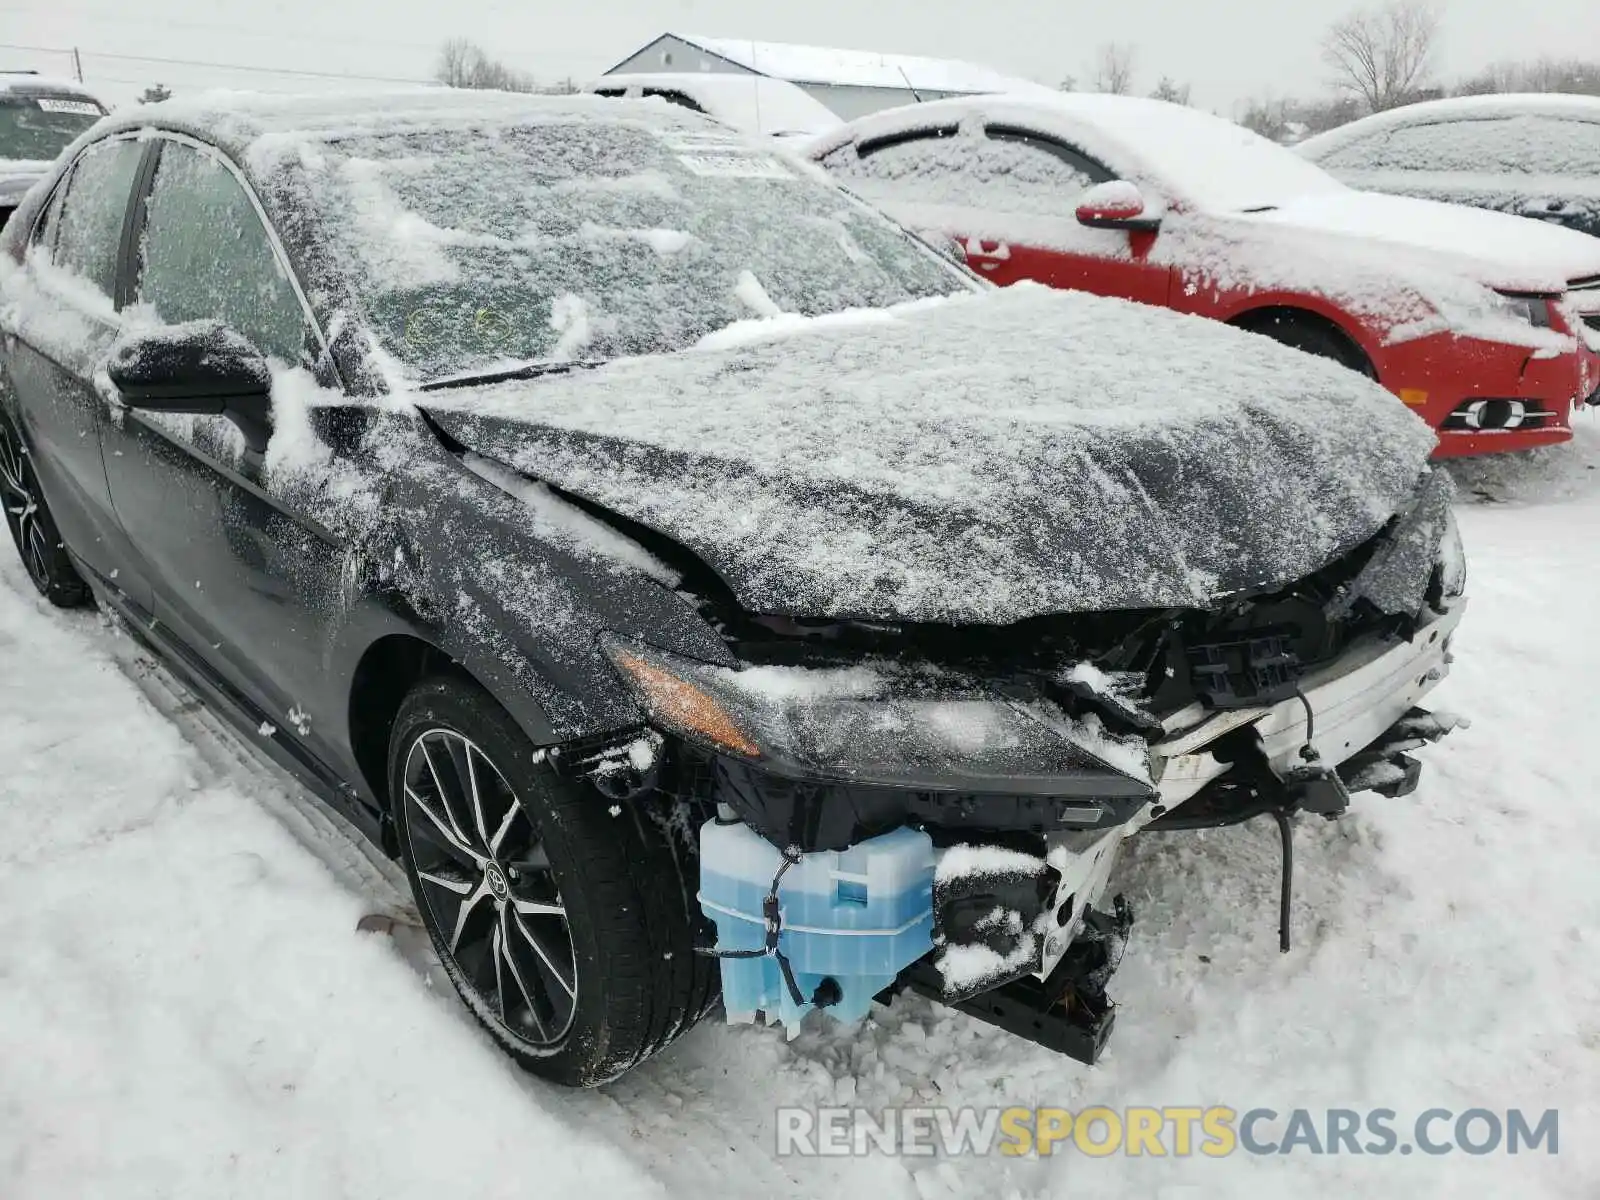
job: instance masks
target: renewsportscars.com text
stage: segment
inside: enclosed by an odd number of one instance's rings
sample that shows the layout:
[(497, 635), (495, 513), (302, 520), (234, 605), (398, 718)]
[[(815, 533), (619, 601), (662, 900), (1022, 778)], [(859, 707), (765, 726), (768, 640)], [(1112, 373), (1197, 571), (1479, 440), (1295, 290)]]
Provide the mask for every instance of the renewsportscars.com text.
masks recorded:
[(1074, 1111), (1063, 1108), (782, 1108), (777, 1111), (777, 1155), (801, 1156), (902, 1155), (906, 1156), (1049, 1155), (1071, 1151), (1091, 1157), (1125, 1156), (1222, 1158), (1234, 1155), (1426, 1155), (1559, 1154), (1559, 1111), (1430, 1108), (1411, 1117), (1391, 1109), (1288, 1109), (1185, 1106), (1111, 1108), (1097, 1105)]

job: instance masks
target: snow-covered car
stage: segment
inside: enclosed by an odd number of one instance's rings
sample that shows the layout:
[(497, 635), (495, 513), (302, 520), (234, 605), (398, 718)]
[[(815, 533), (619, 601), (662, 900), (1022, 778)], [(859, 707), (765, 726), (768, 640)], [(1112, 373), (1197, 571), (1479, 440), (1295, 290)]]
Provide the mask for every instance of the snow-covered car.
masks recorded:
[(584, 89), (595, 94), (613, 98), (657, 98), (708, 115), (744, 133), (785, 138), (817, 135), (841, 125), (841, 118), (794, 83), (765, 76), (711, 73), (622, 73), (605, 76)]
[(48, 172), (54, 159), (73, 140), (108, 111), (98, 99), (76, 82), (53, 79), (29, 73), (0, 72), (0, 228), (4, 225), (28, 189)]
[(1573, 404), (1600, 402), (1600, 338), (1590, 345), (1584, 321), (1600, 311), (1600, 241), (1571, 231), (1453, 205), (1357, 192), (1292, 152), (1227, 121), (1192, 108), (1134, 97), (1058, 94), (944, 100), (876, 113), (815, 139), (805, 150), (847, 186), (911, 228), (957, 243), (972, 266), (999, 284), (1030, 280), (1158, 305), (1223, 321), (1334, 359), (1375, 378), (1440, 432), (1438, 457), (1530, 448), (1567, 440)]
[(1359, 120), (1301, 142), (1296, 151), (1351, 186), (1365, 190), (1464, 204), (1542, 220), (1600, 237), (1600, 96), (1500, 94), (1455, 98), (1404, 106)]
[(589, 1085), (625, 1072), (693, 1026), (722, 994), (729, 1019), (860, 1018), (885, 989), (910, 986), (1089, 1061), (1111, 1027), (1104, 987), (1128, 930), (1128, 906), (1103, 896), (1120, 848), (1132, 833), (1344, 809), (1353, 790), (1408, 791), (1421, 765), (1406, 753), (1448, 727), (1415, 706), (1445, 673), (1466, 584), (1446, 477), (1427, 463), (1435, 435), (1375, 384), (1344, 368), (1245, 333), (1157, 309), (1035, 287), (993, 289), (799, 162), (683, 109), (654, 102), (417, 90), (395, 95), (190, 99), (108, 118), (71, 150), (0, 236), (0, 473), (7, 521), (38, 591), (58, 606), (97, 600), (229, 719), (404, 864), (437, 955), (472, 1012), (520, 1063), (554, 1080)]

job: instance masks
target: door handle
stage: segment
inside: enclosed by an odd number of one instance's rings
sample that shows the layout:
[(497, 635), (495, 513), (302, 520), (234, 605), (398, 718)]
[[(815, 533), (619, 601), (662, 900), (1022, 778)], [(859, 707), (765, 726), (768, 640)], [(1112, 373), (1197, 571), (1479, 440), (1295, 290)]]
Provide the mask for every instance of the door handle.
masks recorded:
[(1007, 260), (1010, 256), (1009, 246), (1003, 242), (986, 243), (974, 239), (967, 242), (967, 253), (969, 257), (993, 259), (999, 261)]

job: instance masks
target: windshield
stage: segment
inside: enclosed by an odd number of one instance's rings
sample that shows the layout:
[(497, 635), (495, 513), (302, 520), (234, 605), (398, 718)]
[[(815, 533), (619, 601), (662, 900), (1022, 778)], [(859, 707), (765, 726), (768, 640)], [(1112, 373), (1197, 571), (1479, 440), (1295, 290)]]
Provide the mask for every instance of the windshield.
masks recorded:
[(104, 115), (104, 110), (93, 102), (80, 98), (0, 94), (0, 160), (19, 161), (51, 161), (81, 133)]
[(736, 321), (785, 313), (816, 315), (946, 294), (973, 286), (965, 275), (909, 235), (771, 148), (756, 145), (685, 114), (681, 121), (662, 113), (658, 122), (559, 118), (501, 128), (439, 129), (338, 137), (305, 161), (335, 251), (347, 264), (375, 335), (411, 377), (423, 382), (531, 361), (598, 360), (676, 350)]

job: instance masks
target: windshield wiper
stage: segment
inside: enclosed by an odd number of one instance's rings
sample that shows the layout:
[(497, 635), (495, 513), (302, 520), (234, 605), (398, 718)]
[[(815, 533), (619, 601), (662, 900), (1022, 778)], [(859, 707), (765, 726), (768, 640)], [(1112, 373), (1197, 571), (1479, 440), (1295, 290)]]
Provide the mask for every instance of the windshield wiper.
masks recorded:
[(486, 372), (475, 372), (429, 381), (420, 385), (420, 391), (440, 390), (453, 387), (470, 386), (522, 379), (530, 379), (548, 375), (567, 373), (579, 369), (591, 369), (604, 365), (604, 360), (570, 360), (566, 361), (538, 361)]

